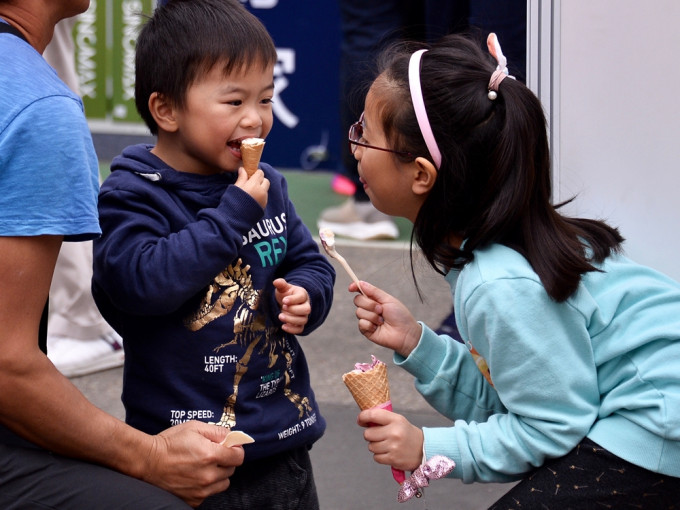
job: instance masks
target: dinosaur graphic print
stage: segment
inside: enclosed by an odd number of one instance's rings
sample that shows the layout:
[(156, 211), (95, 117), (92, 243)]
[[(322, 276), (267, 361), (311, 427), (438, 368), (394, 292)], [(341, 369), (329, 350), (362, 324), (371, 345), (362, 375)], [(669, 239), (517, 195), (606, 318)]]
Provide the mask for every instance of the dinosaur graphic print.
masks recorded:
[(218, 353), (229, 346), (238, 345), (246, 349), (236, 363), (231, 394), (227, 396), (221, 419), (216, 424), (233, 429), (237, 424), (236, 406), (239, 396), (239, 386), (242, 379), (249, 369), (249, 364), (253, 355), (268, 355), (268, 367), (272, 369), (281, 355), (286, 360), (283, 393), (297, 410), (300, 418), (313, 412), (309, 399), (292, 391), (291, 382), (294, 377), (292, 366), (293, 356), (286, 339), (278, 326), (267, 326), (261, 303), (262, 291), (254, 288), (250, 274), (250, 266), (244, 264), (240, 258), (216, 276), (207, 289), (196, 311), (185, 320), (185, 327), (191, 331), (196, 332), (212, 322), (229, 314), (234, 310), (233, 338), (227, 342), (216, 347), (213, 352)]

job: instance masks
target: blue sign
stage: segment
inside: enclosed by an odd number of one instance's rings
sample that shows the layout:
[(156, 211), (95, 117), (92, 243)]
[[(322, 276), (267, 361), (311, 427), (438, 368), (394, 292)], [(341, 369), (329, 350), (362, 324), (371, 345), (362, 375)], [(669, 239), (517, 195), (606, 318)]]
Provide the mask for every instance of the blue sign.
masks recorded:
[(274, 70), (275, 95), (273, 99), (274, 125), (267, 139), (263, 160), (278, 168), (324, 169), (337, 170), (340, 160), (339, 81), (340, 35), (340, 19), (337, 3), (333, 0), (240, 0), (247, 8), (261, 20), (271, 35), (277, 48), (278, 60)]

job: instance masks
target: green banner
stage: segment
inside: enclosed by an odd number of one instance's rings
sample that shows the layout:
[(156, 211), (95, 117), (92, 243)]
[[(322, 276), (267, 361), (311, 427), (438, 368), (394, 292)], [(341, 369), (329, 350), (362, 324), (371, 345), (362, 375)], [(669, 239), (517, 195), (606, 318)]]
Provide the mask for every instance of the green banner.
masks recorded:
[(82, 97), (88, 119), (104, 119), (108, 121), (141, 123), (134, 101), (135, 70), (134, 65), (136, 41), (140, 30), (147, 17), (152, 14), (156, 4), (156, 0), (91, 0), (89, 9), (79, 17), (74, 29), (76, 68), (78, 73)]
[(113, 5), (112, 22), (112, 52), (111, 56), (112, 68), (111, 74), (112, 82), (112, 93), (111, 116), (114, 121), (137, 122), (142, 122), (137, 112), (134, 99), (135, 85), (135, 49), (137, 37), (148, 15), (152, 14), (155, 4), (155, 0), (115, 0)]
[(109, 109), (106, 86), (108, 73), (107, 69), (106, 18), (106, 0), (91, 0), (89, 9), (84, 13), (80, 15), (74, 29), (75, 57), (81, 95), (84, 104), (86, 116), (90, 118), (101, 119), (106, 118)]

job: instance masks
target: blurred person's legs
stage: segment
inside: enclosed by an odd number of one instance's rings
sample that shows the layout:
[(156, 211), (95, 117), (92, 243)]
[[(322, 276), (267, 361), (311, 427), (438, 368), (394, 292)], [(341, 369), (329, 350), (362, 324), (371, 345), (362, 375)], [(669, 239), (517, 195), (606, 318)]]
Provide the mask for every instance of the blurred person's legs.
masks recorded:
[(65, 376), (80, 376), (98, 371), (121, 366), (124, 360), (124, 354), (121, 337), (108, 325), (99, 312), (91, 294), (92, 260), (92, 241), (74, 243), (68, 242), (63, 244), (58, 258), (50, 291), (50, 307), (47, 344), (49, 358)]
[(358, 120), (363, 108), (364, 98), (375, 73), (374, 61), (380, 49), (391, 42), (411, 36), (405, 29), (406, 21), (412, 22), (406, 11), (409, 2), (404, 0), (384, 0), (368, 3), (361, 0), (339, 0), (342, 28), (340, 67), (340, 106), (342, 173), (343, 178), (336, 183), (337, 189), (353, 189), (352, 197), (339, 206), (322, 210), (318, 223), (319, 228), (330, 228), (338, 235), (361, 240), (376, 239), (396, 239), (399, 235), (398, 227), (390, 217), (376, 210), (370, 202), (359, 180), (356, 161), (349, 150), (347, 135), (350, 125)]
[(526, 36), (527, 0), (507, 0), (500, 2), (493, 0), (470, 0), (469, 24), (473, 27), (477, 27), (483, 30), (496, 33), (502, 46), (503, 52), (507, 59), (510, 73), (523, 83), (526, 79)]
[[(91, 295), (92, 261), (92, 242), (63, 243), (57, 262), (50, 292), (50, 298), (48, 328), (48, 357), (65, 376), (77, 376), (123, 365), (124, 356), (121, 338), (102, 318)], [(77, 18), (70, 18), (60, 21), (55, 27), (54, 36), (43, 55), (60, 77), (74, 92), (79, 93), (78, 78), (75, 67), (75, 50), (72, 32)]]
[(490, 32), (496, 32), (507, 60), (510, 73), (524, 83), (526, 75), (526, 30), (527, 0), (505, 0), (501, 2), (497, 0), (425, 0), (425, 15), (426, 37), (429, 42), (433, 42), (447, 34), (470, 30), (474, 33), (480, 32), (483, 44), (486, 45), (486, 35)]
[(45, 59), (56, 71), (61, 80), (74, 92), (80, 95), (80, 90), (77, 72), (75, 65), (75, 45), (72, 33), (78, 17), (64, 19), (56, 24), (53, 37), (42, 55)]

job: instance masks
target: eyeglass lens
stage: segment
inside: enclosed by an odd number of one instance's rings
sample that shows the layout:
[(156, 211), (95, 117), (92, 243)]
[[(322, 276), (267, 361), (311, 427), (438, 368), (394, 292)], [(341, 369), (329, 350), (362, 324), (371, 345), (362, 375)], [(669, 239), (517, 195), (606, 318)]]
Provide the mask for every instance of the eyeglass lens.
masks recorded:
[[(351, 125), (349, 132), (349, 138), (351, 142), (359, 142), (363, 135), (363, 127), (361, 124), (361, 120)], [(351, 154), (354, 154), (357, 149), (358, 145), (354, 144), (355, 143), (350, 143)]]

